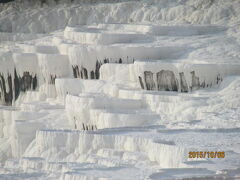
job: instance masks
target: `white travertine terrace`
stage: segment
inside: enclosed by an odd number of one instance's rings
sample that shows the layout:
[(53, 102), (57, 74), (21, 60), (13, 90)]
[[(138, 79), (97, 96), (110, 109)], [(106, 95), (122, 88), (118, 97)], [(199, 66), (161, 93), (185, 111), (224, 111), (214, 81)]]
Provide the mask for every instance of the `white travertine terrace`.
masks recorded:
[[(231, 179), (240, 177), (239, 141), (240, 133), (240, 82), (239, 7), (238, 1), (195, 1), (191, 0), (181, 1), (120, 1), (104, 0), (100, 2), (79, 0), (80, 4), (71, 4), (66, 0), (59, 0), (66, 3), (53, 6), (55, 2), (47, 0), (47, 5), (42, 8), (36, 3), (32, 11), (21, 4), (17, 7), (12, 3), (0, 6), (0, 149), (0, 179), (114, 180), (167, 179), (198, 178), (220, 178)], [(225, 151), (225, 158), (188, 158), (188, 151)], [(22, 10), (21, 16), (17, 17), (10, 4), (17, 9)], [(26, 7), (32, 3), (25, 1)], [(8, 16), (4, 15), (13, 12)]]

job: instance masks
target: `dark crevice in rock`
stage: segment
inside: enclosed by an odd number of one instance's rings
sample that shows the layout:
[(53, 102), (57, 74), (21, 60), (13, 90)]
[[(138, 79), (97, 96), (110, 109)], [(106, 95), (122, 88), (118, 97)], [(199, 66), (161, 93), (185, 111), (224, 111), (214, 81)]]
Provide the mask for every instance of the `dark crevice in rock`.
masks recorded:
[[(12, 105), (13, 97), (13, 91), (12, 78), (13, 77), (9, 74), (8, 73), (7, 80), (6, 82), (3, 74), (0, 74), (0, 88), (1, 98), (1, 102), (2, 102), (6, 105)], [(8, 84), (8, 88), (7, 87)], [(8, 90), (8, 93), (7, 91)]]
[[(201, 88), (207, 88), (211, 87), (215, 84), (220, 84), (223, 79), (220, 74), (217, 75), (216, 80), (207, 84), (205, 80), (200, 82), (200, 78), (197, 76), (195, 71), (190, 71), (191, 77), (191, 82), (188, 84), (186, 80), (184, 72), (180, 72), (179, 74), (179, 78), (180, 82), (178, 80), (175, 75), (173, 71), (167, 70), (162, 70), (159, 72), (157, 72), (156, 77), (156, 81), (154, 78), (155, 73), (153, 73), (150, 71), (144, 71), (144, 76), (145, 84), (144, 84), (141, 76), (138, 76), (138, 78), (140, 85), (142, 89), (152, 90), (165, 91), (174, 91), (187, 92)], [(157, 87), (156, 89), (155, 82), (157, 82)]]
[(35, 90), (37, 89), (38, 83), (37, 76), (36, 74), (33, 78), (32, 85), (32, 89)]
[(87, 125), (83, 123), (82, 122), (82, 127), (80, 126), (79, 128), (77, 125), (77, 120), (75, 116), (73, 117), (74, 121), (74, 128), (77, 129), (81, 129), (85, 131), (85, 130), (89, 131), (87, 130), (93, 130), (91, 131), (97, 130), (97, 126), (95, 125)]
[(123, 62), (122, 58), (116, 59), (115, 60), (113, 59), (106, 58), (102, 60), (98, 60), (96, 61), (95, 70), (89, 69), (86, 68), (81, 66), (81, 68), (80, 69), (78, 65), (72, 65), (72, 69), (74, 78), (89, 79), (99, 79), (100, 77), (100, 68), (102, 64), (106, 64), (112, 62), (110, 63), (115, 63), (122, 64)]
[(120, 57), (119, 62), (119, 64), (122, 64), (122, 59)]
[(223, 80), (223, 79), (220, 74), (218, 74), (217, 79), (217, 84), (221, 83)]
[(153, 78), (153, 73), (150, 71), (145, 71), (144, 74), (145, 83), (147, 91), (148, 90), (154, 90), (156, 86), (155, 85)]
[[(82, 67), (81, 66), (81, 70), (80, 70), (78, 65), (73, 65), (75, 66), (72, 66), (74, 79), (75, 78), (88, 79), (88, 72), (86, 68)], [(91, 76), (92, 78), (92, 73)]]
[(180, 78), (181, 92), (188, 92), (188, 86), (186, 81), (185, 76), (183, 72), (181, 72), (180, 74), (179, 72)]
[(5, 79), (3, 74), (0, 74), (0, 102), (4, 104), (5, 105), (12, 105), (12, 101), (17, 100), (21, 92), (25, 92), (29, 90), (36, 90), (37, 86), (38, 86), (37, 75), (32, 75), (28, 72), (24, 72), (22, 76), (18, 75), (16, 69), (14, 69), (14, 75), (8, 74), (7, 79)]
[(139, 77), (139, 82), (142, 89), (144, 89), (144, 85), (141, 77), (139, 75), (138, 79)]
[(95, 76), (96, 79), (99, 79), (100, 75), (100, 71), (99, 71), (101, 66), (101, 62), (97, 60), (96, 63)]
[(22, 77), (20, 77), (17, 73), (15, 68), (14, 75), (14, 82), (15, 96), (15, 100), (17, 99), (20, 93), (20, 92), (24, 92), (28, 90), (35, 90), (37, 87), (37, 78), (36, 74), (33, 76), (29, 74), (31, 73), (27, 72), (24, 72)]
[(200, 84), (199, 77), (198, 78), (195, 74), (195, 71), (193, 71), (191, 72), (192, 78), (192, 87), (191, 88), (192, 90), (196, 90), (200, 88)]
[[(88, 131), (92, 131), (97, 130), (97, 126), (95, 125), (85, 125), (83, 122), (82, 124), (82, 130), (86, 131), (84, 130)], [(76, 126), (75, 125), (75, 127), (76, 127)]]
[(90, 75), (91, 79), (95, 79), (95, 75), (94, 71), (91, 71)]
[(80, 73), (79, 68), (76, 64), (75, 66), (72, 66), (74, 78), (79, 78), (80, 77)]
[(6, 101), (7, 105), (11, 105), (12, 104), (13, 96), (13, 90), (12, 81), (12, 77), (9, 73), (8, 78), (8, 80), (9, 92), (6, 92), (5, 99), (5, 103)]
[(50, 82), (48, 83), (53, 84), (55, 84), (55, 79), (57, 78), (56, 75), (50, 75)]
[(204, 88), (205, 88), (206, 84), (205, 86), (205, 80), (201, 83), (201, 87)]
[(161, 70), (161, 71), (157, 73), (157, 80), (158, 90), (161, 91), (178, 91), (177, 83), (176, 80), (175, 76), (173, 72), (168, 70)]
[(83, 79), (83, 72), (81, 70), (80, 75), (81, 79)]
[(107, 58), (106, 58), (103, 60), (104, 64), (109, 63), (109, 59)]
[(88, 79), (88, 72), (86, 68), (82, 68), (81, 73), (83, 76), (82, 78), (84, 79)]
[(15, 93), (15, 101), (17, 99), (20, 93), (20, 81), (17, 74), (16, 69), (14, 71), (14, 79)]

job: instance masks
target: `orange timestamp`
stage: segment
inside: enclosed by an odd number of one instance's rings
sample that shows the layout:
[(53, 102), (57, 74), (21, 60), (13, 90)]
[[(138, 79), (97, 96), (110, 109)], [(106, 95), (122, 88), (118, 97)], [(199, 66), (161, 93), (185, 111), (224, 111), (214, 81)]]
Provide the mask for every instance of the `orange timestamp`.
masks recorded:
[(225, 152), (223, 151), (219, 152), (221, 151), (217, 152), (216, 150), (216, 152), (212, 151), (192, 151), (187, 154), (189, 154), (188, 158), (225, 158)]

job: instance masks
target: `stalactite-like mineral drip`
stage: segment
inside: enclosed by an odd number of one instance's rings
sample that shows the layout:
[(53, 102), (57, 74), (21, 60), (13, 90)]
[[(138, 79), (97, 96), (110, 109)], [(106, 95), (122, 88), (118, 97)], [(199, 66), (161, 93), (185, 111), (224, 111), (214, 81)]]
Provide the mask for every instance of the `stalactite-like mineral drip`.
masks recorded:
[(161, 70), (161, 71), (157, 73), (157, 80), (158, 90), (161, 91), (178, 91), (177, 83), (176, 80), (175, 76), (173, 72), (168, 70)]
[(150, 71), (145, 71), (144, 73), (144, 77), (147, 91), (148, 90), (155, 90), (155, 86), (156, 88), (153, 78), (153, 73)]
[(188, 87), (185, 76), (183, 72), (179, 73), (180, 78), (181, 92), (188, 92)]

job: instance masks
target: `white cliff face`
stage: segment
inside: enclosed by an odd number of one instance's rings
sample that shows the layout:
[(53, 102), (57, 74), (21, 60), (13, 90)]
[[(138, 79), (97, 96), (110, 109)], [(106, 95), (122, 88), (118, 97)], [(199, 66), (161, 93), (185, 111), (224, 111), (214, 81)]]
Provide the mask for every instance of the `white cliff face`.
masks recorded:
[[(240, 118), (240, 67), (239, 60), (240, 56), (239, 33), (239, 1), (233, 1), (149, 1), (122, 1), (114, 2), (110, 0), (96, 1), (71, 1), (60, 0), (58, 6), (54, 1), (48, 0), (44, 3), (17, 0), (7, 4), (0, 4), (0, 159), (0, 179), (23, 179), (100, 180), (179, 179), (200, 177), (204, 179), (211, 178), (239, 179), (240, 175), (239, 166)], [(189, 158), (189, 153), (194, 151), (215, 152), (225, 152), (225, 158)]]

